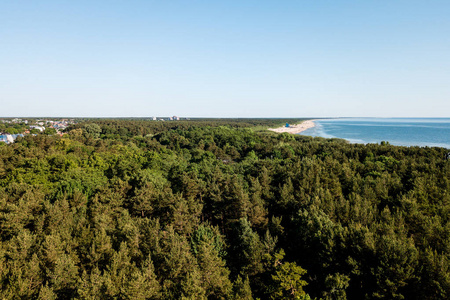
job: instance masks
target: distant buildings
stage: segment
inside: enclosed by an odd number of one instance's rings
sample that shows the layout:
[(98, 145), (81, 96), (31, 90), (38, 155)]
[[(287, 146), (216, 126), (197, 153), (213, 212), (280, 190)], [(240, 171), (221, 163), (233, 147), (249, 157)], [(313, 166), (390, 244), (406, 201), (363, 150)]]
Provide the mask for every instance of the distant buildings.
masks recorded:
[[(160, 118), (154, 117), (149, 118), (154, 121), (178, 121), (183, 119), (178, 116), (172, 116), (168, 117), (162, 117)], [(189, 118), (184, 118), (185, 120), (189, 120)]]
[(23, 136), (25, 135), (21, 134), (7, 134), (5, 135), (0, 135), (0, 142), (4, 142), (8, 144), (13, 143), (18, 136), (24, 137)]
[(41, 126), (34, 125), (30, 125), (29, 128), (32, 129), (36, 129), (42, 132), (45, 130), (45, 127)]
[(44, 119), (38, 119), (24, 120), (19, 118), (15, 118), (11, 119), (0, 119), (0, 122), (6, 124), (12, 124), (5, 127), (12, 127), (19, 134), (9, 134), (13, 132), (0, 132), (0, 142), (9, 143), (13, 143), (18, 136), (24, 136), (24, 134), (30, 134), (31, 130), (35, 129), (41, 132), (45, 131), (46, 127), (54, 128), (56, 130), (56, 134), (60, 135), (64, 134), (63, 131), (71, 124), (77, 123), (75, 119), (62, 119), (58, 120)]
[(60, 131), (58, 130), (63, 130), (67, 128), (69, 124), (68, 124), (67, 120), (62, 120), (60, 121), (50, 121), (51, 126), (57, 130)]

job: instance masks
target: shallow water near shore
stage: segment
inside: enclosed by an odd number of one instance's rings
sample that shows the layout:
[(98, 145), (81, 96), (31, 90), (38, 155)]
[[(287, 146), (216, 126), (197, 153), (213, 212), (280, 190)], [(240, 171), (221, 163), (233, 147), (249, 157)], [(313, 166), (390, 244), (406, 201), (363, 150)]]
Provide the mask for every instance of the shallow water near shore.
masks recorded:
[(353, 143), (379, 143), (382, 141), (386, 141), (393, 145), (406, 146), (422, 146), (450, 148), (450, 118), (343, 118), (339, 119), (330, 119), (314, 120), (316, 126), (300, 133), (302, 135), (329, 138), (340, 138), (345, 139)]

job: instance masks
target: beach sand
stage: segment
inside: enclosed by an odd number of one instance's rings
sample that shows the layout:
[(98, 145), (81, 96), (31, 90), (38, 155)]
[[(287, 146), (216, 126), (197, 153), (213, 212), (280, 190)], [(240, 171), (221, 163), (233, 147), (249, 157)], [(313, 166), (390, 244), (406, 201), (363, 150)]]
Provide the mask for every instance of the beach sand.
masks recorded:
[(315, 126), (314, 120), (306, 120), (299, 124), (293, 125), (291, 125), (288, 127), (271, 128), (267, 129), (278, 133), (288, 132), (286, 133), (296, 134), (304, 131)]

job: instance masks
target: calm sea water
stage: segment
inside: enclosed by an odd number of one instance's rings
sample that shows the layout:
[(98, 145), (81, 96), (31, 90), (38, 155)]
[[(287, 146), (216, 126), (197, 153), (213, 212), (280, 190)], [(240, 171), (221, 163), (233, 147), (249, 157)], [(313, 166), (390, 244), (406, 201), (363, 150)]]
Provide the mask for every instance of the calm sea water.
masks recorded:
[(388, 141), (391, 145), (410, 146), (420, 146), (441, 147), (450, 148), (450, 118), (344, 118), (340, 119), (327, 119), (315, 121), (316, 127), (307, 130), (301, 133), (303, 135), (324, 137), (327, 138), (340, 138), (345, 139), (353, 143), (379, 143), (382, 141)]

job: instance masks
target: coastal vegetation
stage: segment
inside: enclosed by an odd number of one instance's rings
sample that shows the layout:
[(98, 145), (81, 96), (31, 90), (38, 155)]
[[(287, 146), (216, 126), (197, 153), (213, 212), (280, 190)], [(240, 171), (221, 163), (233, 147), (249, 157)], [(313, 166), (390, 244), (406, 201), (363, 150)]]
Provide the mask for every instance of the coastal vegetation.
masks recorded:
[(41, 134), (18, 137), (15, 143), (8, 145), (0, 143), (0, 294), (3, 299), (345, 299), (448, 299), (450, 295), (450, 171), (449, 150), (443, 148), (401, 147), (384, 144), (351, 144), (339, 139), (315, 138), (285, 133), (277, 134), (262, 129), (297, 120), (211, 120), (161, 122), (138, 120), (90, 120), (71, 125), (64, 136)]
[(23, 123), (19, 123), (9, 124), (0, 123), (0, 133), (13, 134), (17, 134), (25, 132), (27, 129), (27, 125)]

